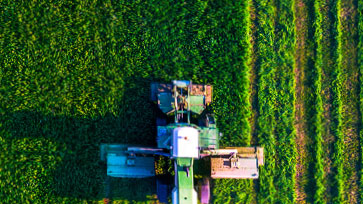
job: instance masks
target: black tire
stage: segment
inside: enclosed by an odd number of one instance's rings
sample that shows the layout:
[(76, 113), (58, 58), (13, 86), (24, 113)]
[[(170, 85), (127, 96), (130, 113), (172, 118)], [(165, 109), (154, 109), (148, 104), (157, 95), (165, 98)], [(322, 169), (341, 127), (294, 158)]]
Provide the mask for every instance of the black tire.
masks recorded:
[(159, 126), (166, 126), (167, 124), (167, 122), (165, 118), (163, 118), (157, 117), (156, 120), (156, 125)]

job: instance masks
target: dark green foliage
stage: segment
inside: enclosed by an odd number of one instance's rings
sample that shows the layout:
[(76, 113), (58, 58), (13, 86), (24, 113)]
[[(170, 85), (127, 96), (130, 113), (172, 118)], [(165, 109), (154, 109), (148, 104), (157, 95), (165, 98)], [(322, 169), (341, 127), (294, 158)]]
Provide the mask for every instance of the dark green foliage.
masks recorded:
[(295, 28), (294, 5), (294, 1), (288, 0), (276, 0), (277, 8), (277, 15), (275, 29), (275, 36), (276, 64), (277, 70), (276, 75), (276, 87), (277, 91), (276, 100), (276, 127), (275, 132), (277, 145), (276, 147), (277, 161), (276, 168), (275, 185), (278, 192), (277, 197), (279, 203), (296, 203), (295, 198), (296, 197), (295, 188), (296, 158), (295, 129), (294, 125), (295, 113), (295, 78), (294, 69), (295, 61), (294, 57), (295, 51)]
[[(226, 3), (197, 1), (132, 1), (56, 1), (52, 2), (28, 1), (21, 3), (9, 1), (1, 3), (0, 28), (0, 117), (0, 144), (2, 151), (0, 165), (0, 201), (7, 203), (78, 203), (102, 200), (104, 168), (98, 163), (99, 143), (128, 143), (148, 145), (155, 145), (155, 119), (153, 106), (149, 101), (149, 83), (153, 81), (168, 82), (173, 79), (191, 79), (195, 83), (209, 83), (214, 85), (214, 108), (222, 131), (226, 137), (221, 141), (227, 145), (248, 145), (250, 141), (250, 125), (248, 121), (251, 114), (249, 94), (249, 58), (250, 44), (248, 3), (231, 1)], [(243, 202), (250, 203), (253, 195), (252, 181), (237, 181), (234, 189), (235, 194), (220, 186), (230, 198), (232, 203)], [(155, 193), (151, 184), (139, 182), (144, 193), (121, 192), (113, 195), (121, 200), (133, 200), (133, 202), (148, 202), (150, 195)], [(115, 182), (130, 190), (132, 186), (128, 181), (121, 179)]]
[[(249, 1), (232, 1), (227, 3), (211, 5), (212, 10), (209, 12), (217, 14), (216, 18), (211, 21), (219, 19), (217, 26), (224, 29), (213, 29), (207, 32), (212, 35), (216, 42), (219, 49), (211, 50), (211, 53), (216, 52), (217, 61), (213, 62), (213, 57), (205, 62), (216, 65), (214, 69), (218, 73), (216, 81), (216, 86), (214, 86), (215, 102), (214, 106), (221, 132), (225, 135), (221, 141), (221, 145), (226, 146), (249, 146), (251, 138), (251, 129), (249, 121), (251, 116), (250, 91), (249, 73), (250, 49), (251, 49), (250, 38)], [(251, 203), (253, 199), (253, 188), (251, 180), (241, 180), (217, 179), (213, 188), (214, 203)]]
[(310, 91), (307, 97), (308, 127), (308, 132), (312, 142), (311, 147), (308, 147), (311, 156), (311, 160), (309, 165), (310, 183), (307, 187), (310, 195), (309, 201), (313, 203), (325, 203), (324, 192), (325, 194), (324, 178), (325, 180), (323, 161), (323, 151), (322, 146), (323, 142), (322, 135), (322, 116), (323, 110), (322, 95), (322, 89), (321, 85), (322, 81), (322, 67), (323, 63), (322, 42), (323, 33), (322, 26), (323, 21), (321, 12), (323, 1), (320, 0), (316, 1), (310, 1), (310, 14), (312, 22), (311, 30), (309, 34), (310, 40), (309, 42), (314, 54), (308, 58), (309, 67), (307, 79)]
[(341, 203), (343, 200), (343, 159), (344, 137), (342, 131), (342, 110), (341, 91), (342, 87), (341, 68), (342, 55), (341, 54), (341, 27), (340, 18), (341, 4), (340, 0), (332, 1), (333, 6), (332, 11), (334, 14), (334, 23), (333, 36), (335, 37), (334, 42), (334, 56), (335, 61), (333, 75), (333, 80), (331, 85), (332, 89), (332, 114), (331, 112), (332, 120), (331, 129), (333, 134), (335, 137), (335, 141), (332, 159), (333, 160), (334, 176), (334, 182), (332, 188), (332, 192), (333, 196), (332, 201), (334, 203)]
[[(100, 203), (104, 195), (104, 185), (105, 167), (99, 163), (99, 143), (127, 143), (154, 146), (155, 142), (155, 107), (149, 100), (149, 85), (151, 81), (168, 82), (174, 79), (190, 79), (195, 83), (206, 83), (214, 85), (214, 101), (212, 107), (218, 120), (218, 126), (224, 134), (220, 146), (249, 146), (251, 138), (251, 95), (250, 72), (250, 59), (256, 57), (257, 105), (257, 144), (265, 147), (265, 166), (260, 168), (260, 176), (256, 190), (251, 180), (215, 180), (212, 191), (213, 203), (297, 203), (295, 192), (296, 156), (294, 120), (295, 110), (294, 52), (296, 44), (295, 27), (299, 20), (294, 15), (295, 1), (284, 0), (226, 1), (169, 1), (126, 1), (83, 1), (79, 0), (49, 1), (30, 0), (26, 1), (0, 1), (0, 203)], [(308, 4), (311, 28), (305, 42), (314, 53), (311, 57), (307, 51), (307, 90), (303, 91), (308, 102), (306, 107), (307, 127), (309, 135), (309, 169), (307, 177), (311, 180), (306, 190), (310, 203), (323, 203), (327, 201), (325, 193), (331, 193), (335, 204), (344, 201), (350, 192), (344, 192), (342, 163), (344, 122), (342, 84), (341, 22), (339, 17), (342, 13), (341, 0), (328, 1), (332, 8), (334, 26), (332, 33), (334, 64), (331, 85), (332, 89), (331, 124), (330, 128), (336, 140), (332, 157), (335, 183), (328, 192), (325, 188), (323, 140), (323, 115), (322, 82), (324, 19), (320, 11), (327, 2), (322, 0), (302, 1)], [(151, 179), (142, 180), (112, 179), (114, 203), (155, 203), (155, 181)], [(360, 112), (363, 113), (363, 1), (357, 1), (358, 5), (358, 16), (360, 83)], [(363, 201), (363, 180), (362, 161), (363, 132), (360, 128), (360, 197)], [(250, 22), (251, 13), (256, 14), (256, 22)], [(252, 53), (251, 39), (254, 43), (257, 53)], [(256, 28), (256, 36), (252, 36), (250, 28)]]
[[(259, 78), (258, 92), (259, 110), (258, 123), (259, 133), (258, 138), (260, 143), (264, 146), (266, 155), (265, 159), (266, 163), (261, 169), (259, 202), (264, 203), (295, 203), (295, 190), (296, 154), (294, 121), (295, 113), (294, 58), (295, 46), (294, 1), (285, 1), (281, 0), (274, 3), (261, 1), (257, 2), (258, 35), (257, 39)], [(274, 7), (277, 8), (275, 12)]]
[(275, 80), (276, 68), (276, 54), (273, 48), (275, 39), (274, 28), (274, 7), (271, 1), (256, 1), (256, 9), (258, 22), (257, 27), (257, 37), (256, 41), (257, 47), (258, 85), (257, 93), (258, 97), (258, 116), (257, 123), (259, 144), (264, 147), (265, 157), (265, 165), (260, 168), (258, 203), (276, 203), (276, 189), (274, 185), (274, 176), (276, 172), (275, 166), (276, 152), (275, 148), (276, 142), (274, 131), (276, 123), (274, 116), (274, 113), (277, 93)]

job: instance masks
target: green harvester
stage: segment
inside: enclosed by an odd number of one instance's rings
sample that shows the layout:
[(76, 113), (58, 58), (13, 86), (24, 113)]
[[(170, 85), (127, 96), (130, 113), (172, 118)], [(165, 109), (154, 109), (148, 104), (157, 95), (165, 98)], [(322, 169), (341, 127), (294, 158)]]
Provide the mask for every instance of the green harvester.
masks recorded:
[[(156, 117), (157, 131), (156, 142), (157, 140), (157, 147), (137, 147), (124, 144), (101, 144), (101, 160), (107, 163), (107, 177), (134, 178), (142, 178), (156, 176), (155, 165), (155, 155), (159, 155), (170, 158), (173, 162), (174, 166), (174, 182), (171, 188), (162, 181), (157, 181), (157, 190), (158, 200), (163, 203), (168, 203), (169, 192), (171, 195), (171, 200), (173, 204), (197, 204), (198, 200), (202, 203), (209, 203), (210, 195), (209, 179), (221, 178), (240, 179), (257, 179), (259, 176), (259, 166), (264, 164), (264, 155), (262, 147), (228, 147), (220, 148), (219, 141), (222, 135), (218, 130), (215, 119), (212, 113), (208, 112), (208, 106), (212, 101), (213, 86), (209, 85), (194, 84), (190, 81), (180, 80), (174, 80), (171, 84), (159, 83), (151, 83), (151, 101), (157, 104), (162, 113), (161, 116)], [(202, 184), (198, 187), (199, 193), (195, 190), (193, 166), (195, 160), (208, 162), (210, 166), (210, 174), (203, 179)]]

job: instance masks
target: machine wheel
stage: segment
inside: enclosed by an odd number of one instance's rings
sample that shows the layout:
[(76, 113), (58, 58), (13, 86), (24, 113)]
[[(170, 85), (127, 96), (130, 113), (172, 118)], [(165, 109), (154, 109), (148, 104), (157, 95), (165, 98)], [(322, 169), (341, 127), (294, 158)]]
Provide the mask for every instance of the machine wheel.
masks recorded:
[(106, 176), (104, 180), (104, 190), (105, 196), (103, 200), (104, 204), (110, 204), (111, 202), (111, 178), (108, 176)]
[(166, 126), (167, 124), (167, 122), (165, 118), (163, 118), (157, 117), (156, 120), (156, 125), (159, 126)]
[(210, 196), (210, 184), (209, 179), (210, 178), (207, 177), (203, 178), (203, 179), (200, 191), (201, 195), (201, 204), (209, 204)]
[(171, 192), (170, 187), (171, 187), (169, 181), (170, 177), (169, 179), (167, 176), (160, 176), (156, 178), (157, 190), (157, 196), (160, 203), (168, 203), (168, 196)]

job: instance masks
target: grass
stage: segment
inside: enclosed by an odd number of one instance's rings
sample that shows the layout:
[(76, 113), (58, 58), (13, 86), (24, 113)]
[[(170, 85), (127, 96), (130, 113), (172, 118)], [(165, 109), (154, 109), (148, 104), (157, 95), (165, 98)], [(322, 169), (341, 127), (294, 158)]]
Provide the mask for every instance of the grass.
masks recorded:
[[(258, 23), (257, 32), (258, 32), (257, 45), (258, 54), (257, 63), (259, 68), (258, 79), (258, 103), (259, 108), (258, 125), (259, 133), (258, 138), (260, 143), (265, 147), (266, 157), (266, 166), (261, 168), (261, 174), (259, 188), (258, 202), (264, 203), (265, 202), (272, 203), (276, 202), (287, 203), (295, 203), (296, 195), (294, 190), (295, 186), (296, 150), (295, 144), (294, 113), (295, 96), (294, 75), (295, 29), (294, 24), (294, 2), (288, 1), (277, 1), (277, 10), (275, 11), (271, 2), (258, 2), (256, 7)], [(275, 21), (271, 17), (276, 11), (278, 14)], [(277, 192), (281, 192), (281, 196)]]
[[(363, 2), (359, 1), (358, 2), (358, 29), (359, 37), (358, 35), (359, 40), (358, 49), (358, 61), (360, 81), (360, 111), (361, 119), (360, 124), (362, 128), (363, 121), (362, 119), (363, 107), (363, 91), (362, 86), (363, 88), (363, 82), (362, 78), (363, 74), (363, 34), (362, 36), (363, 30)], [(362, 202), (363, 198), (363, 130), (361, 127), (360, 129), (359, 137), (360, 145), (360, 165), (359, 163), (360, 168), (359, 189), (360, 199)]]
[(322, 1), (311, 1), (309, 4), (310, 9), (309, 13), (312, 24), (310, 26), (311, 28), (308, 35), (310, 49), (313, 49), (313, 54), (309, 56), (308, 62), (309, 70), (308, 69), (306, 78), (309, 88), (307, 99), (308, 134), (312, 141), (311, 147), (309, 147), (310, 159), (308, 170), (310, 179), (307, 189), (309, 202), (318, 203), (324, 203), (324, 197), (325, 187), (323, 183), (324, 181), (323, 154), (322, 145), (323, 141), (322, 136), (322, 120), (323, 106), (321, 94), (322, 68), (322, 35), (323, 37), (322, 28), (322, 17), (321, 12)]
[(332, 158), (333, 162), (334, 176), (334, 180), (332, 188), (333, 195), (332, 200), (333, 203), (341, 203), (343, 200), (343, 160), (344, 138), (342, 131), (342, 102), (341, 98), (342, 82), (341, 73), (342, 59), (341, 48), (342, 50), (341, 35), (342, 35), (340, 17), (341, 6), (341, 2), (339, 0), (333, 2), (332, 12), (334, 12), (334, 29), (333, 27), (334, 45), (336, 46), (333, 46), (334, 52), (335, 65), (333, 70), (332, 93), (332, 123), (331, 128), (332, 132), (335, 137), (334, 149)]
[(258, 78), (257, 92), (258, 108), (257, 129), (258, 133), (258, 143), (264, 147), (265, 157), (265, 165), (260, 168), (259, 188), (258, 197), (258, 203), (274, 203), (276, 198), (276, 189), (274, 185), (275, 165), (275, 149), (276, 141), (274, 131), (275, 122), (274, 117), (276, 90), (274, 79), (276, 70), (275, 61), (275, 54), (273, 49), (275, 36), (274, 31), (274, 22), (272, 16), (274, 16), (274, 8), (272, 3), (268, 1), (256, 1), (257, 27), (257, 36), (256, 40), (257, 52), (257, 58), (256, 65), (258, 68), (257, 78)]
[[(253, 141), (265, 148), (265, 166), (260, 168), (260, 179), (254, 183), (249, 180), (216, 180), (213, 184), (213, 203), (296, 203), (296, 175), (295, 114), (295, 80), (294, 68), (296, 37), (295, 25), (300, 19), (293, 9), (295, 1), (280, 0), (274, 1), (178, 1), (57, 1), (47, 2), (32, 0), (24, 2), (0, 1), (0, 92), (0, 203), (101, 203), (104, 195), (104, 183), (105, 169), (99, 162), (99, 143), (128, 143), (155, 146), (155, 106), (149, 102), (150, 81), (169, 82), (173, 79), (190, 79), (195, 83), (206, 83), (214, 85), (214, 102), (212, 106), (218, 120), (218, 128), (225, 134), (220, 145), (247, 146)], [(308, 118), (306, 127), (309, 137), (307, 169), (303, 178), (308, 177), (310, 182), (304, 189), (308, 198), (304, 201), (313, 203), (336, 202), (355, 202), (348, 196), (354, 196), (354, 168), (357, 164), (357, 155), (350, 161), (345, 155), (360, 154), (359, 203), (363, 198), (362, 150), (358, 150), (356, 142), (348, 147), (342, 142), (353, 123), (355, 113), (347, 107), (353, 107), (356, 102), (347, 98), (350, 93), (361, 99), (359, 108), (361, 114), (363, 93), (345, 92), (350, 85), (354, 72), (345, 75), (345, 70), (354, 65), (348, 60), (347, 29), (343, 20), (348, 7), (338, 0), (330, 2), (334, 25), (323, 25), (324, 21), (321, 11), (326, 1), (307, 1), (309, 13), (306, 46), (305, 88), (301, 93), (308, 103), (301, 117)], [(153, 179), (142, 180), (112, 179), (114, 203), (155, 203), (155, 183)], [(323, 141), (326, 128), (332, 131), (336, 139), (333, 154), (334, 186), (325, 180), (328, 173), (324, 170), (324, 147), (329, 141)], [(328, 59), (334, 61), (332, 79), (323, 79), (325, 48), (323, 36), (325, 27), (332, 27), (333, 55)], [(363, 71), (362, 62), (363, 2), (357, 1), (358, 40), (352, 37), (352, 42), (359, 42), (358, 59), (361, 87)], [(324, 99), (325, 82), (332, 86), (332, 120), (328, 128), (324, 127)], [(251, 118), (256, 115), (255, 138), (251, 138)], [(250, 93), (256, 93), (256, 110), (252, 109)], [(255, 59), (256, 71), (251, 69), (251, 59)], [(359, 140), (362, 148), (363, 135), (360, 127)], [(254, 16), (250, 16), (252, 3), (255, 7)], [(251, 39), (254, 44), (256, 53), (252, 52)], [(251, 29), (256, 30), (253, 37)]]
[(343, 79), (342, 83), (343, 87), (342, 94), (342, 102), (343, 106), (342, 113), (342, 128), (344, 136), (344, 143), (345, 143), (343, 155), (344, 161), (343, 165), (344, 173), (343, 177), (344, 179), (343, 199), (351, 203), (359, 202), (359, 165), (357, 165), (359, 162), (359, 104), (359, 69), (357, 57), (358, 49), (358, 16), (357, 1), (342, 1), (341, 6), (342, 50), (342, 67)]
[[(1, 83), (0, 87), (1, 111), (1, 148), (8, 150), (1, 154), (1, 181), (0, 200), (5, 202), (64, 203), (97, 202), (102, 198), (104, 169), (98, 163), (100, 143), (125, 143), (154, 145), (154, 115), (153, 106), (148, 102), (149, 94), (149, 82), (154, 81), (168, 82), (173, 79), (191, 79), (196, 83), (210, 83), (214, 85), (215, 108), (221, 130), (226, 136), (223, 144), (238, 145), (249, 145), (250, 131), (248, 120), (250, 116), (248, 67), (249, 35), (248, 5), (243, 2), (232, 2), (222, 5), (212, 2), (173, 2), (165, 1), (157, 4), (152, 2), (115, 2), (111, 1), (99, 2), (54, 2), (50, 4), (34, 1), (29, 1), (22, 4), (11, 2), (2, 2), (5, 9), (1, 11), (1, 23), (8, 27), (1, 30)], [(146, 189), (139, 193), (123, 192), (113, 193), (116, 202), (130, 201), (136, 203), (154, 202), (155, 191), (150, 182), (140, 183), (139, 188)], [(248, 202), (253, 199), (252, 181), (233, 182), (241, 187), (234, 191), (221, 187), (235, 204), (236, 198), (232, 192), (236, 192), (238, 199), (244, 198)], [(114, 183), (131, 189), (133, 185), (125, 179), (116, 179)], [(233, 7), (237, 13), (236, 17), (225, 13)], [(26, 172), (23, 177), (17, 168)], [(9, 179), (4, 179), (10, 175), (14, 175)], [(232, 110), (236, 115), (229, 115)], [(18, 159), (19, 154), (25, 156)]]
[[(223, 43), (218, 46), (225, 51), (220, 55), (225, 55), (228, 59), (227, 64), (222, 62), (218, 67), (228, 66), (223, 69), (227, 71), (228, 75), (222, 74), (219, 80), (223, 81), (223, 86), (214, 89), (219, 95), (216, 99), (216, 112), (221, 130), (225, 136), (221, 139), (221, 144), (225, 146), (249, 146), (251, 138), (251, 128), (249, 122), (251, 116), (250, 91), (250, 84), (249, 80), (250, 70), (249, 64), (250, 58), (250, 36), (249, 3), (245, 1), (237, 1), (233, 3), (222, 5), (216, 9), (216, 13), (221, 12), (222, 15), (220, 18), (221, 23), (225, 28), (225, 32)], [(214, 198), (213, 203), (250, 203), (255, 199), (254, 196), (252, 181), (246, 180), (217, 179), (214, 184), (213, 195)], [(233, 15), (222, 14), (221, 10), (231, 10)], [(229, 44), (224, 41), (230, 41), (235, 43)], [(240, 19), (238, 23), (233, 20)], [(225, 114), (230, 111), (230, 114)], [(243, 53), (242, 55), (237, 53)]]
[(277, 145), (276, 149), (277, 159), (275, 185), (278, 192), (278, 202), (283, 203), (295, 203), (296, 201), (295, 183), (296, 163), (296, 149), (295, 138), (296, 136), (294, 124), (295, 114), (295, 78), (294, 71), (295, 63), (294, 58), (296, 38), (295, 37), (295, 28), (294, 1), (287, 1), (282, 0), (276, 1), (277, 5), (277, 16), (275, 36), (275, 49), (277, 52), (276, 60), (277, 72), (276, 71), (277, 81), (276, 110), (276, 127), (275, 132)]

